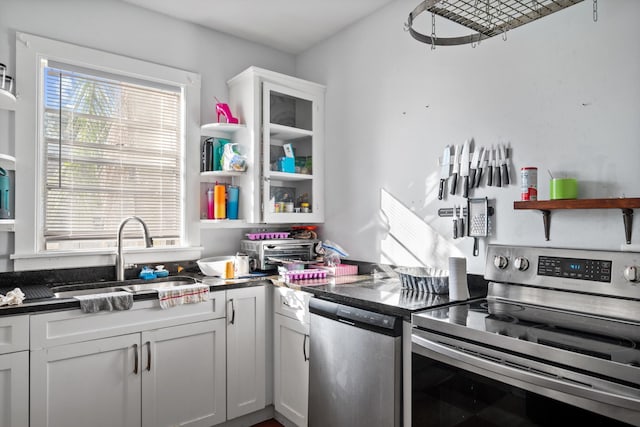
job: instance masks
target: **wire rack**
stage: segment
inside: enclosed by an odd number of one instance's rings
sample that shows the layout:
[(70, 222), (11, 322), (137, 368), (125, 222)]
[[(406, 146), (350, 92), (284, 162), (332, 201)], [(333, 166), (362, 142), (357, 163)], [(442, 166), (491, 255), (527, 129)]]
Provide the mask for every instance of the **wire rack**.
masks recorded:
[[(457, 45), (477, 42), (506, 32), (579, 3), (584, 0), (425, 0), (416, 7), (410, 14), (406, 26), (413, 37), (422, 42), (434, 45)], [(456, 37), (438, 38), (435, 33), (435, 19), (436, 15), (457, 23), (473, 31), (471, 35)], [(414, 19), (422, 12), (428, 12), (432, 14), (432, 34), (426, 35), (415, 31), (412, 27)], [(594, 20), (595, 14), (596, 0), (594, 0)]]

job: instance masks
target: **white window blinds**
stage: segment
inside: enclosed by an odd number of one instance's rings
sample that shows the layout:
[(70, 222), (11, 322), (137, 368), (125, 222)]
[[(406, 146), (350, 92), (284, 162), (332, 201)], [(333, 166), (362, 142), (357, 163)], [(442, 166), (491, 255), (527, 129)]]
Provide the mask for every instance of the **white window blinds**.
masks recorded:
[[(141, 217), (147, 224), (156, 246), (179, 246), (182, 242), (182, 185), (183, 151), (182, 94), (179, 87), (172, 87), (79, 69), (75, 67), (49, 63), (44, 69), (43, 120), (46, 156), (44, 231), (45, 250), (73, 250), (114, 247), (118, 225), (126, 217), (133, 215)], [(140, 227), (128, 227), (124, 230), (142, 245)]]

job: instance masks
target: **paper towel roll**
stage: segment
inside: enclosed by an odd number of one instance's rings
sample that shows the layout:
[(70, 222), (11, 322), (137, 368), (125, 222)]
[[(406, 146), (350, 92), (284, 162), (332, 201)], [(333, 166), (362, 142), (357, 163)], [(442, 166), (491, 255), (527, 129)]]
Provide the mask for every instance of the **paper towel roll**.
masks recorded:
[(466, 258), (450, 257), (449, 260), (449, 298), (453, 301), (466, 300), (470, 298), (468, 287), (467, 279)]

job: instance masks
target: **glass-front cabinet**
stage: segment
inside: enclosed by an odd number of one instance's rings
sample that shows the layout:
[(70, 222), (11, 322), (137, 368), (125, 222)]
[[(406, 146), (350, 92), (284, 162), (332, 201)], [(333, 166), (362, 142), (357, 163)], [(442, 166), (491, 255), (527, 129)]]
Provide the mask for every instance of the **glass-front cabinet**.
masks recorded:
[(238, 183), (245, 188), (253, 188), (258, 196), (250, 200), (248, 191), (241, 200), (248, 222), (259, 223), (318, 223), (324, 221), (324, 167), (323, 140), (324, 86), (278, 73), (251, 67), (229, 81), (231, 110), (238, 112), (241, 123), (246, 123), (248, 132), (238, 135), (239, 143), (243, 145), (254, 170), (239, 178)]

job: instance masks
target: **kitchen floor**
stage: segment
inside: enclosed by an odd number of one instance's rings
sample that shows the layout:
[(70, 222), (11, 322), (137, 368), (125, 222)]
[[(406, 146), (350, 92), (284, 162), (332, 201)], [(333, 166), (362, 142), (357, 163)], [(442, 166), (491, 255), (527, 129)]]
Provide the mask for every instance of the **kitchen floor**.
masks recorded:
[(271, 419), (252, 426), (253, 427), (284, 427), (283, 425), (274, 419)]

